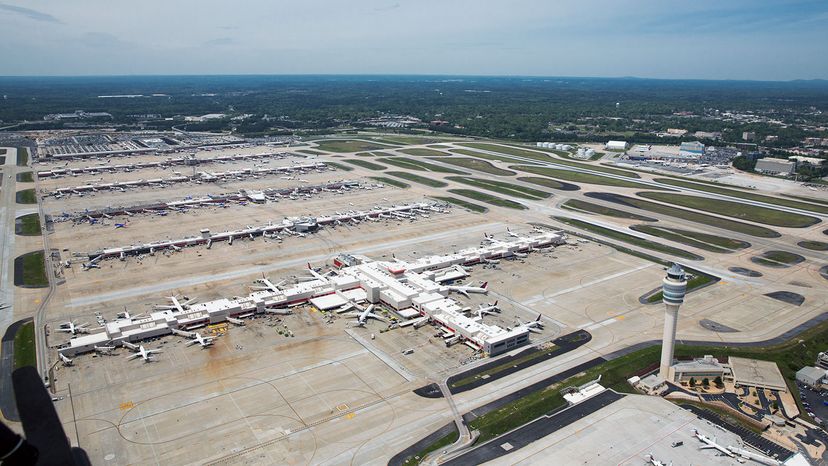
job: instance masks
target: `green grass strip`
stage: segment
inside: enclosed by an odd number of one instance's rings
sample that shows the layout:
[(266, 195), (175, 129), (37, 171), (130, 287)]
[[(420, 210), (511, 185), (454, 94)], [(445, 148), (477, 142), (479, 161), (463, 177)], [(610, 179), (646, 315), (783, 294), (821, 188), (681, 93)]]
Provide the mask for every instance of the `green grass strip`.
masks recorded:
[(664, 178), (656, 178), (655, 181), (673, 186), (688, 188), (717, 194), (726, 195), (759, 202), (826, 214), (828, 214), (828, 206), (817, 205), (786, 199), (747, 192), (704, 184), (701, 184), (679, 180)]
[(499, 168), (489, 162), (472, 158), (446, 157), (445, 158), (435, 159), (445, 163), (451, 164), (457, 166), (498, 176), (512, 176), (516, 174), (516, 172)]
[(437, 150), (424, 148), (412, 148), (408, 149), (400, 149), (397, 151), (408, 155), (417, 156), (429, 157), (436, 156), (446, 156), (451, 155), (445, 152)]
[(442, 196), (430, 196), (435, 199), (462, 207), (474, 212), (479, 213), (484, 213), (489, 210), (486, 207), (466, 201), (466, 200), (454, 197)]
[(676, 248), (651, 241), (628, 234), (583, 221), (566, 217), (557, 217), (556, 215), (555, 219), (566, 224), (606, 237), (644, 248), (687, 259), (699, 261), (704, 260), (704, 258), (695, 254)]
[(327, 161), (323, 162), (327, 165), (334, 167), (334, 168), (346, 171), (353, 171), (354, 169), (353, 167), (347, 166), (339, 163)]
[(316, 141), (318, 149), (330, 152), (338, 152), (342, 153), (353, 152), (362, 152), (380, 149), (386, 149), (390, 147), (394, 147), (394, 145), (373, 143), (373, 142), (350, 140), (324, 140), (320, 141)]
[(33, 176), (33, 172), (25, 172), (21, 173), (16, 174), (16, 181), (19, 182), (34, 182)]
[(446, 178), (448, 180), (473, 186), (498, 193), (530, 200), (540, 200), (550, 197), (551, 193), (510, 183), (469, 177), (459, 177), (451, 176)]
[(36, 204), (37, 200), (34, 188), (30, 188), (16, 192), (16, 202), (20, 204)]
[(743, 249), (749, 247), (750, 243), (705, 233), (679, 229), (647, 225), (634, 225), (629, 228), (635, 231), (659, 237), (672, 241), (716, 253), (732, 253), (739, 249)]
[(794, 228), (804, 228), (820, 222), (818, 218), (810, 216), (763, 207), (749, 205), (743, 203), (682, 194), (651, 192), (639, 192), (638, 196), (666, 203), (717, 214), (741, 220), (745, 220), (775, 226)]
[(38, 213), (32, 213), (17, 218), (15, 222), (15, 233), (24, 236), (36, 236), (41, 235), (41, 226)]
[(778, 232), (764, 227), (713, 216), (701, 213), (648, 201), (641, 199), (610, 193), (586, 193), (587, 196), (636, 208), (714, 227), (763, 238), (777, 238), (781, 236)]
[(509, 163), (524, 164), (529, 162), (519, 159), (518, 159), (504, 155), (496, 155), (485, 153), (464, 149), (450, 149), (449, 152), (456, 154), (468, 156), (483, 159), (495, 161), (499, 161)]
[(517, 170), (571, 182), (620, 187), (644, 189), (654, 189), (654, 187), (633, 181), (622, 179), (612, 178), (600, 175), (579, 172), (563, 169), (525, 165), (509, 166), (510, 169)]
[(368, 169), (376, 171), (381, 171), (386, 169), (387, 167), (383, 165), (377, 164), (366, 160), (358, 159), (343, 159), (343, 161), (348, 163), (362, 167)]
[(828, 243), (817, 241), (800, 241), (797, 245), (803, 248), (818, 251), (828, 251)]
[(619, 218), (651, 222), (656, 222), (657, 219), (636, 214), (629, 212), (608, 207), (576, 199), (570, 199), (561, 205), (562, 208), (570, 210)]
[(24, 147), (19, 147), (17, 153), (17, 166), (27, 166), (29, 158), (29, 153), (28, 148)]
[(496, 206), (519, 210), (523, 210), (527, 209), (524, 205), (510, 200), (504, 199), (482, 192), (468, 189), (449, 189), (448, 192), (458, 195), (466, 197)]
[(424, 171), (440, 173), (445, 173), (461, 175), (468, 175), (469, 173), (463, 171), (442, 167), (442, 166), (416, 159), (400, 158), (382, 158), (378, 161), (403, 168), (419, 171)]
[(415, 174), (408, 172), (393, 171), (389, 171), (384, 174), (390, 175), (408, 180), (417, 183), (425, 185), (432, 187), (445, 187), (449, 185), (442, 181), (430, 178), (425, 177)]
[(36, 365), (36, 351), (34, 329), (34, 323), (30, 321), (21, 325), (18, 329), (14, 337), (13, 349), (14, 353), (14, 369), (23, 367)]
[(411, 186), (406, 183), (402, 182), (398, 180), (386, 177), (369, 177), (369, 178), (379, 182), (385, 184), (393, 186), (400, 188), (407, 188)]

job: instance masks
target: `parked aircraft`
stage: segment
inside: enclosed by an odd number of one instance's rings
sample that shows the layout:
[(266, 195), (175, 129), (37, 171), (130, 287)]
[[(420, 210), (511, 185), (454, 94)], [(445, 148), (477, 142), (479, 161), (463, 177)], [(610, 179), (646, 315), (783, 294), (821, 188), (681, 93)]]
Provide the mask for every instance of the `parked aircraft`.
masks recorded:
[(77, 324), (73, 321), (69, 321), (62, 324), (60, 324), (60, 328), (56, 329), (59, 332), (63, 332), (70, 333), (75, 336), (78, 333), (87, 333), (90, 331), (86, 328), (89, 324), (87, 323)]
[(385, 318), (375, 313), (371, 312), (374, 308), (374, 304), (370, 304), (366, 309), (359, 311), (351, 311), (344, 315), (352, 316), (357, 318), (355, 325), (362, 327), (366, 325), (369, 318), (371, 318), (386, 322)]
[(488, 282), (483, 283), (481, 286), (472, 286), (470, 281), (467, 285), (453, 286), (448, 286), (449, 291), (457, 292), (463, 295), (467, 298), (469, 298), (469, 293), (484, 294), (488, 293), (487, 285), (488, 287)]
[(116, 348), (113, 346), (94, 346), (94, 351), (100, 354), (108, 355), (112, 355), (112, 351)]
[(61, 353), (58, 353), (59, 356), (64, 366), (72, 366), (74, 361)]
[(511, 231), (509, 227), (507, 227), (507, 232), (510, 237), (518, 238), (521, 237), (517, 234)]
[(525, 328), (531, 332), (535, 333), (539, 333), (544, 329), (544, 325), (541, 321), (542, 316), (540, 313), (535, 320), (519, 324), (516, 328)]
[(203, 348), (211, 346), (214, 342), (214, 337), (202, 337), (201, 333), (195, 332), (194, 339), (186, 343), (186, 346), (190, 346), (195, 344), (199, 344)]
[(699, 449), (715, 449), (721, 455), (732, 457), (735, 457), (734, 453), (729, 450), (725, 447), (717, 443), (715, 437), (711, 438), (701, 433), (697, 430), (693, 428), (693, 433), (696, 438), (700, 440), (703, 444)]
[(139, 357), (143, 359), (145, 363), (154, 361), (153, 354), (164, 352), (159, 349), (152, 349), (148, 350), (142, 345), (138, 345), (138, 346), (124, 342), (124, 345), (137, 352), (131, 355), (126, 358), (128, 360), (139, 358)]

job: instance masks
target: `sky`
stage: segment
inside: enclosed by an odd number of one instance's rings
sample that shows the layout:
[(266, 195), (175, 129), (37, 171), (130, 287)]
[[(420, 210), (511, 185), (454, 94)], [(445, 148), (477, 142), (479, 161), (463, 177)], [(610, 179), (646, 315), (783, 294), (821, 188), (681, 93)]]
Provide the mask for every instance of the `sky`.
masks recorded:
[(685, 1), (665, 0), (236, 0), (0, 0), (0, 75), (269, 74), (397, 74), (637, 77), (681, 79), (740, 79), (763, 80), (828, 79), (828, 1), (704, 0)]

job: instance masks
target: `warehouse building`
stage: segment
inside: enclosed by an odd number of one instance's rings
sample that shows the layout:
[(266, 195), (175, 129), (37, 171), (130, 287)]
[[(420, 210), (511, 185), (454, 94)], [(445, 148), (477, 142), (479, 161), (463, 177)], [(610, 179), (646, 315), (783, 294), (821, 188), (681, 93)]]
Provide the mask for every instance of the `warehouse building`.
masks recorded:
[(781, 175), (789, 175), (793, 174), (796, 168), (796, 162), (785, 159), (775, 158), (763, 158), (758, 160), (757, 161), (755, 170), (762, 173)]

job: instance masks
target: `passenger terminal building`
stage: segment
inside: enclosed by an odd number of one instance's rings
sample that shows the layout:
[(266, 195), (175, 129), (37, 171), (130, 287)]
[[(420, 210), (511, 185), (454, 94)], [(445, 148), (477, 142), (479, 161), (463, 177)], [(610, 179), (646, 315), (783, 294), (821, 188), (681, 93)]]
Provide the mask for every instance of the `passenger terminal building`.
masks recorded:
[(397, 260), (392, 262), (374, 261), (365, 257), (343, 256), (334, 263), (340, 268), (329, 274), (316, 274), (314, 279), (283, 288), (268, 283), (264, 290), (254, 292), (245, 297), (222, 299), (196, 304), (181, 303), (174, 298), (170, 306), (141, 318), (121, 318), (71, 339), (69, 344), (58, 350), (66, 356), (92, 351), (98, 346), (119, 345), (124, 341), (133, 342), (172, 333), (172, 329), (190, 330), (234, 318), (242, 318), (290, 306), (309, 302), (324, 310), (332, 310), (348, 304), (365, 302), (382, 306), (405, 321), (420, 319), (427, 320), (442, 327), (447, 336), (493, 356), (528, 343), (529, 329), (521, 326), (509, 330), (485, 323), (479, 318), (466, 315), (463, 304), (449, 297), (448, 283), (468, 275), (464, 267), (474, 265), (486, 260), (512, 257), (517, 253), (528, 253), (536, 249), (552, 247), (565, 243), (566, 235), (561, 232), (547, 231), (530, 236), (515, 238), (508, 241), (490, 240), (484, 245), (459, 251), (453, 254), (424, 257), (412, 262)]

